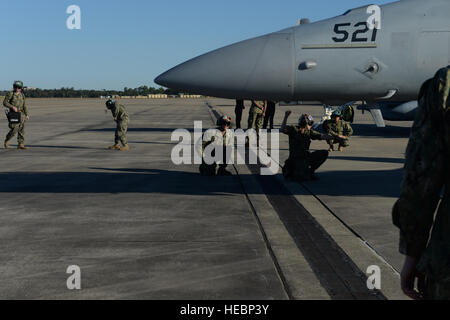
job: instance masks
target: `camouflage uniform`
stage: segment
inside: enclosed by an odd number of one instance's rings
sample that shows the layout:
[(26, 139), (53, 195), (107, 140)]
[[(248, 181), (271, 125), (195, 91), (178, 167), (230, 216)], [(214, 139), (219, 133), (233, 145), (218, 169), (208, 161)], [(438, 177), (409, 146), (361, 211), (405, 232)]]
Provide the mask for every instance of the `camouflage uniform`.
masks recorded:
[(340, 147), (348, 147), (349, 143), (348, 139), (341, 139), (337, 136), (343, 136), (348, 137), (352, 136), (353, 132), (353, 130), (349, 123), (344, 121), (345, 120), (340, 120), (336, 124), (333, 119), (327, 122), (325, 126), (326, 132), (330, 135), (336, 138), (332, 140), (327, 140), (327, 142), (330, 146), (331, 147), (335, 144), (339, 144)]
[(23, 93), (16, 93), (12, 91), (5, 97), (3, 104), (5, 108), (9, 108), (11, 113), (13, 111), (13, 107), (16, 107), (21, 114), (21, 119), (20, 123), (12, 124), (10, 122), (9, 126), (10, 130), (5, 139), (5, 143), (9, 141), (18, 133), (18, 141), (19, 145), (23, 145), (25, 140), (25, 126), (26, 118), (29, 114), (28, 115), (28, 110), (26, 105), (26, 101), (25, 97)]
[(254, 129), (258, 132), (262, 129), (264, 117), (263, 116), (263, 109), (259, 108), (257, 105), (264, 107), (264, 101), (253, 101), (252, 99), (252, 104), (249, 113), (248, 125), (248, 129)]
[[(204, 133), (202, 145), (202, 157), (206, 147), (212, 144), (219, 145), (220, 143), (223, 148), (223, 163), (219, 164), (219, 170), (222, 171), (226, 169), (228, 165), (226, 161), (227, 152), (232, 151), (229, 147), (233, 145), (234, 141), (234, 136), (231, 130), (227, 129), (224, 135), (220, 128), (220, 126), (214, 130), (208, 130)], [(215, 176), (216, 174), (217, 164), (215, 163), (209, 165), (202, 158), (202, 163), (199, 168), (201, 175), (210, 176)], [(213, 151), (211, 156), (215, 156), (215, 151)]]
[[(450, 103), (449, 99), (450, 75), (450, 66), (438, 71), (435, 78), (426, 82), (421, 91), (417, 115), (412, 131), (406, 154), (406, 162), (401, 195), (393, 209), (393, 223), (400, 228), (400, 253), (419, 259), (418, 270), (425, 273), (427, 286), (425, 295), (426, 299), (450, 299), (450, 161)], [(433, 224), (434, 215), (442, 193), (443, 197)]]
[(117, 125), (115, 133), (115, 145), (119, 145), (121, 142), (124, 147), (128, 144), (126, 136), (129, 122), (129, 116), (124, 106), (116, 102), (115, 102), (113, 107), (111, 108), (111, 112), (117, 124)]
[(283, 168), (283, 174), (286, 179), (300, 181), (310, 180), (315, 171), (327, 160), (329, 153), (325, 150), (310, 152), (309, 149), (311, 144), (311, 140), (322, 140), (322, 135), (318, 132), (314, 130), (309, 130), (305, 129), (302, 134), (302, 129), (298, 126), (288, 126), (285, 132), (289, 137), (289, 158), (287, 159)]

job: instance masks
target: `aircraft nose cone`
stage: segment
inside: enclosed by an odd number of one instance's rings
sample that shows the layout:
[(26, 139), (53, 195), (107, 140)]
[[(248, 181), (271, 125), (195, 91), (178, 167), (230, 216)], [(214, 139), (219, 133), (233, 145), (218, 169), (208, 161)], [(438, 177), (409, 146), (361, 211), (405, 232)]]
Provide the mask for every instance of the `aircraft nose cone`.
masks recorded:
[(154, 81), (155, 83), (165, 87), (171, 87), (171, 83), (173, 83), (173, 81), (171, 81), (171, 76), (168, 74), (171, 72), (167, 71), (157, 77)]
[(211, 96), (235, 99), (235, 98), (258, 99), (289, 100), (292, 96), (294, 64), (293, 49), (293, 36), (291, 31), (283, 31), (248, 40), (210, 52), (179, 65), (157, 77), (154, 81), (158, 84), (166, 87), (186, 92)]

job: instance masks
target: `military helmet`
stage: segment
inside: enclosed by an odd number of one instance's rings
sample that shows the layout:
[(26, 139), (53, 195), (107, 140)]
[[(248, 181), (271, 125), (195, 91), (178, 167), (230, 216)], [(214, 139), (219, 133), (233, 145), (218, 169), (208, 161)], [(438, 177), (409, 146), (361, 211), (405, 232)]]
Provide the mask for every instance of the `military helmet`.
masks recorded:
[(114, 105), (116, 102), (116, 101), (112, 99), (108, 99), (106, 103), (106, 107), (109, 109), (111, 109)]
[(306, 125), (312, 126), (314, 124), (314, 120), (312, 116), (308, 114), (304, 114), (300, 116), (298, 123), (300, 127), (306, 127)]
[(22, 89), (23, 87), (23, 82), (21, 81), (15, 81), (13, 85), (13, 88)]
[(219, 126), (224, 125), (231, 126), (232, 121), (231, 117), (227, 116), (224, 116), (218, 120), (218, 124)]
[(335, 110), (337, 111), (334, 111), (331, 117), (333, 118), (342, 117), (342, 112), (339, 110)]

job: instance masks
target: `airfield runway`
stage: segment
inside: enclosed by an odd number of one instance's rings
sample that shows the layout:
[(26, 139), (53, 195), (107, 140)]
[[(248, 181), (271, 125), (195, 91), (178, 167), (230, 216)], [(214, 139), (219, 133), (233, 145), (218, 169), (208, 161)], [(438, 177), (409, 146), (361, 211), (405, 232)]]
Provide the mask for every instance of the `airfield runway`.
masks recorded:
[[(397, 276), (403, 259), (398, 252), (398, 231), (392, 225), (390, 213), (399, 191), (404, 155), (411, 122), (388, 123), (388, 128), (376, 129), (369, 114), (357, 114), (350, 148), (341, 153), (333, 153), (318, 173), (321, 180), (303, 184), (287, 183), (280, 176), (264, 178), (257, 175), (253, 166), (232, 166), (234, 177), (199, 177), (197, 165), (175, 166), (170, 160), (171, 149), (178, 143), (170, 141), (172, 131), (179, 128), (193, 129), (194, 121), (203, 121), (204, 126), (213, 127), (214, 117), (220, 114), (234, 115), (234, 100), (211, 99), (123, 100), (131, 116), (128, 138), (132, 150), (128, 152), (109, 151), (105, 148), (113, 143), (114, 125), (110, 113), (105, 114), (104, 99), (29, 99), (31, 118), (26, 127), (26, 143), (30, 150), (17, 151), (15, 141), (9, 150), (0, 149), (0, 299), (351, 299), (402, 299)], [(317, 106), (283, 106), (277, 109), (276, 123), (278, 129), (285, 110), (293, 109), (293, 124), (301, 113), (309, 112), (318, 120), (324, 111)], [(371, 292), (365, 286), (366, 268), (375, 264), (381, 268), (381, 292)], [(68, 291), (66, 268), (71, 265), (80, 266), (82, 290)], [(282, 135), (280, 161), (284, 162), (288, 152), (287, 137)], [(327, 149), (326, 142), (313, 142), (312, 149)], [(0, 135), (7, 135), (7, 124), (3, 115)]]

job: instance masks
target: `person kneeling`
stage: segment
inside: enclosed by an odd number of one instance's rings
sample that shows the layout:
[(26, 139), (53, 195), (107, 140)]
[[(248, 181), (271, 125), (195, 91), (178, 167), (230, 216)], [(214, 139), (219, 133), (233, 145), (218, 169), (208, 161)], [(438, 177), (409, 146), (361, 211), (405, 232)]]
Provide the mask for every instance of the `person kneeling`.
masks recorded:
[(334, 144), (339, 144), (339, 151), (342, 152), (344, 148), (349, 147), (349, 138), (353, 135), (353, 130), (349, 123), (341, 119), (342, 115), (340, 111), (335, 111), (332, 116), (330, 121), (325, 124), (325, 129), (328, 135), (332, 136), (331, 139), (328, 139), (327, 142), (330, 146), (329, 151), (334, 151)]
[[(234, 141), (234, 136), (231, 130), (231, 117), (225, 116), (218, 120), (218, 127), (215, 129), (206, 131), (203, 136), (202, 149), (202, 163), (199, 168), (201, 175), (208, 176), (229, 176), (233, 174), (226, 170), (227, 166), (227, 152), (229, 148), (233, 145)], [(216, 171), (218, 164), (215, 162), (211, 164), (207, 164), (205, 161), (205, 149), (210, 145), (223, 148), (223, 162), (219, 164), (219, 168), (216, 174)], [(211, 157), (215, 157), (215, 149), (211, 153)]]
[(315, 176), (315, 172), (327, 159), (329, 154), (327, 150), (322, 150), (311, 152), (309, 149), (311, 144), (311, 140), (325, 140), (331, 138), (329, 135), (323, 134), (311, 129), (313, 124), (314, 124), (313, 117), (307, 114), (302, 115), (299, 119), (298, 126), (287, 126), (287, 121), (292, 112), (291, 111), (287, 111), (281, 127), (281, 132), (289, 136), (289, 158), (287, 159), (283, 168), (283, 174), (286, 179), (290, 180), (299, 181), (315, 180), (319, 179)]

